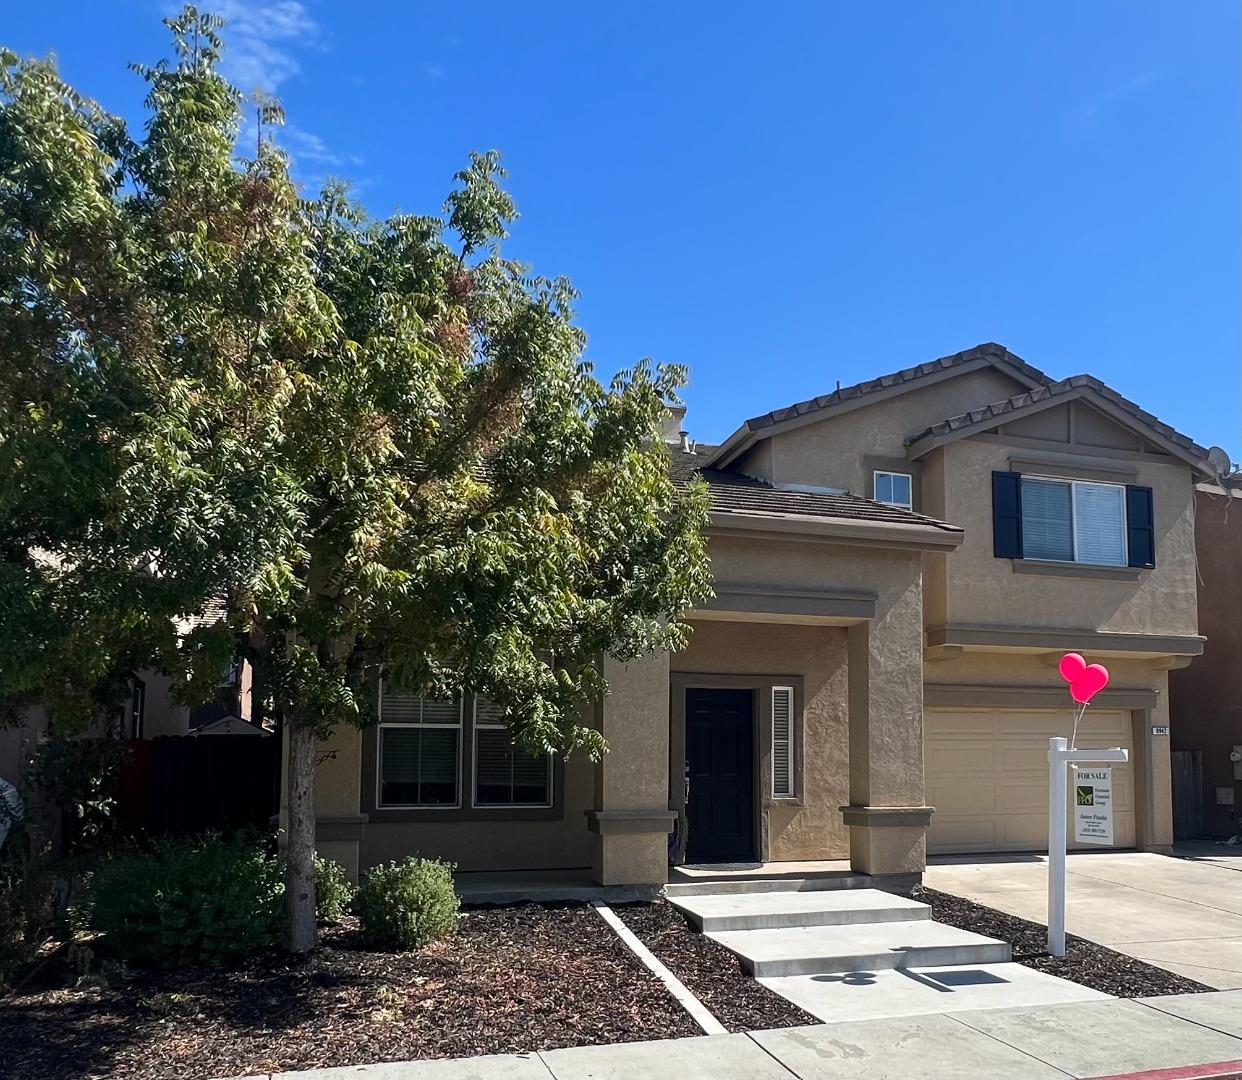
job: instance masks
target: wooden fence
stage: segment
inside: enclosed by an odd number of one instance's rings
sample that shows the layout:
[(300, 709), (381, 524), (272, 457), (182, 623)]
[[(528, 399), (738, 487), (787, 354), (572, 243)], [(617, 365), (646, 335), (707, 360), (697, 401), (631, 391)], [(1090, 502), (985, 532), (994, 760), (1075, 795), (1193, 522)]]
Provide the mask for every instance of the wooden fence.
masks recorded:
[(280, 738), (212, 734), (208, 736), (172, 736), (130, 741), (128, 760), (121, 773), (117, 817), (127, 833), (153, 835), (192, 835), (211, 830), (227, 832), (245, 828), (266, 829), (279, 804)]

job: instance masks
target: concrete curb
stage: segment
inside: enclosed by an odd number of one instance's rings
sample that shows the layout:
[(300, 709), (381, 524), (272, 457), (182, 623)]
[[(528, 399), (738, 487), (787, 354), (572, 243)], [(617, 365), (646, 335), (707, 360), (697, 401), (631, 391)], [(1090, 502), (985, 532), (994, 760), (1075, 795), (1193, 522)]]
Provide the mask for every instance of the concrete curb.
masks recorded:
[(592, 907), (649, 970), (661, 980), (670, 993), (686, 1010), (707, 1035), (728, 1034), (727, 1030), (689, 989), (651, 952), (608, 906), (598, 901), (593, 901)]

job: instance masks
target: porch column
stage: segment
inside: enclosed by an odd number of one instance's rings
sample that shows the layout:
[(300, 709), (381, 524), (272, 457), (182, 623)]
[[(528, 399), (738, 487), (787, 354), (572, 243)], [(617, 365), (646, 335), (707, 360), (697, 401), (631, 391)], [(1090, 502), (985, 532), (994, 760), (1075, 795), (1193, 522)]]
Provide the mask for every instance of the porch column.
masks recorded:
[(667, 882), (667, 842), (676, 815), (668, 809), (668, 771), (670, 668), (668, 653), (656, 653), (625, 665), (606, 657), (603, 670), (611, 691), (596, 707), (596, 722), (611, 749), (596, 766), (593, 808), (587, 812), (588, 826), (594, 834), (594, 880), (601, 885), (659, 886)]
[(851, 868), (869, 875), (920, 875), (926, 864), (926, 832), (934, 810), (925, 806), (922, 721), (922, 631), (920, 590), (916, 582), (873, 620), (852, 625), (847, 629), (849, 744), (849, 806), (842, 808), (843, 820), (850, 829)]

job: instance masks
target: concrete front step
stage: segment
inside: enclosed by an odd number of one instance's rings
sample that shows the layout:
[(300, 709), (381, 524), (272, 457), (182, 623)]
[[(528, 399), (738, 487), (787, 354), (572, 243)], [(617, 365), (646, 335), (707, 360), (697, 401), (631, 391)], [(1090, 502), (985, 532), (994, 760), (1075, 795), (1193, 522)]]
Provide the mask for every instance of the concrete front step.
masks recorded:
[(708, 934), (739, 956), (744, 967), (758, 978), (811, 974), (869, 971), (900, 968), (999, 963), (1011, 961), (1009, 944), (926, 919), (918, 921), (727, 931)]
[(804, 877), (785, 877), (759, 878), (743, 876), (674, 881), (669, 882), (664, 888), (665, 895), (671, 899), (697, 895), (704, 896), (755, 893), (788, 892), (811, 892), (862, 889), (872, 885), (871, 879), (865, 875), (841, 874), (829, 874)]
[(673, 896), (669, 901), (684, 912), (695, 926), (706, 933), (795, 927), (907, 922), (930, 919), (930, 906), (907, 898), (873, 889), (815, 891)]

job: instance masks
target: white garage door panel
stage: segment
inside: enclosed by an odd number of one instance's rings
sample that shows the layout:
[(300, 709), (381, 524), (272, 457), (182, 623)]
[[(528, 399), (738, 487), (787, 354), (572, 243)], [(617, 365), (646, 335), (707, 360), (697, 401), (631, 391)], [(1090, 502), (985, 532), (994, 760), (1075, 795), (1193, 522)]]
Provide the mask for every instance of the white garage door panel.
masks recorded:
[[(1047, 849), (1047, 743), (1052, 736), (1068, 736), (1071, 720), (1068, 709), (1053, 711), (927, 709), (925, 713), (925, 761), (928, 803), (936, 808), (929, 840), (929, 852), (942, 853), (1015, 850), (1040, 851)], [(1131, 725), (1129, 712), (1089, 712), (1079, 727), (1078, 745), (1084, 747), (1131, 746)], [(1116, 847), (1132, 847), (1135, 841), (1133, 768), (1128, 765), (1113, 767), (1114, 837)]]

